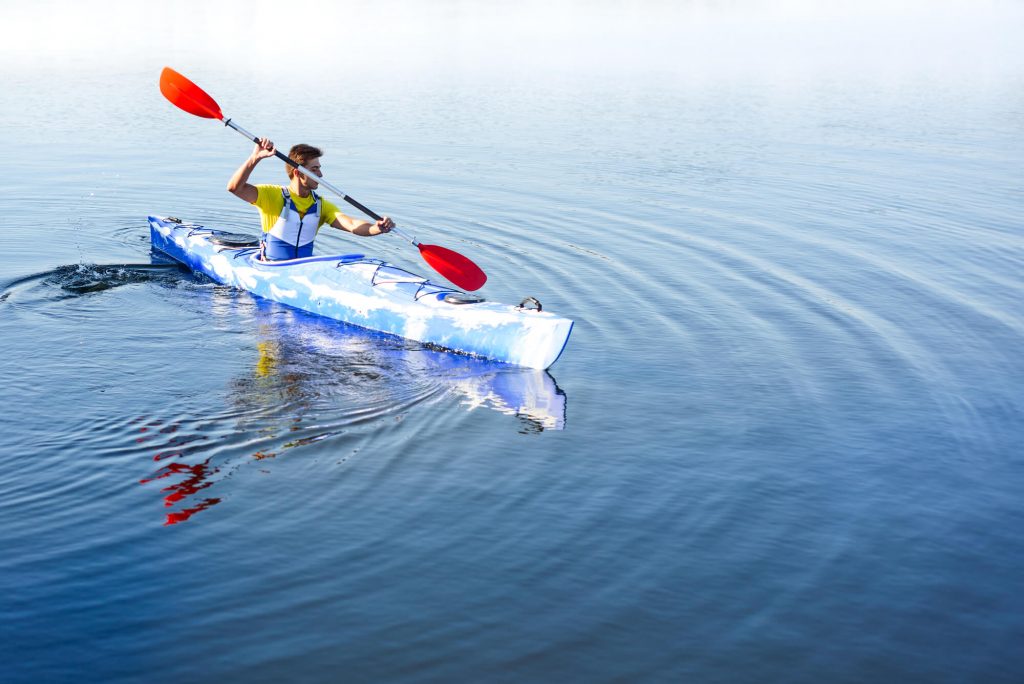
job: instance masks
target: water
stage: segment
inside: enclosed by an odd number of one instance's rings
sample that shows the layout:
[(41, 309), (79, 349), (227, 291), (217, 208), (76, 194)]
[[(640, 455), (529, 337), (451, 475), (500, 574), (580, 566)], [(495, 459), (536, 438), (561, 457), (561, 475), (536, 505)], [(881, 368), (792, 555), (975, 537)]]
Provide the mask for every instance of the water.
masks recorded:
[[(244, 126), (287, 145), (304, 140), (325, 147), (324, 174), (348, 193), (431, 241), (468, 254), (488, 272), (485, 297), (510, 302), (531, 295), (577, 323), (566, 352), (549, 373), (526, 371), (452, 355), (326, 322), (165, 267), (151, 266), (146, 215), (171, 214), (236, 231), (255, 227), (255, 212), (222, 189), (249, 149), (240, 136), (172, 109), (155, 90), (159, 56), (113, 70), (47, 66), (0, 70), (0, 121), (6, 155), (0, 218), (0, 398), (6, 406), (0, 455), (0, 665), (3, 681), (930, 681), (1020, 681), (1024, 632), (1021, 439), (1024, 435), (1023, 75), (1012, 67), (978, 79), (913, 71), (839, 78), (827, 70), (784, 78), (756, 72), (715, 80), (601, 73), (600, 66), (496, 79), (439, 70), (382, 80), (306, 75), (311, 102), (302, 114), (244, 65), (183, 69)], [(425, 274), (414, 250), (397, 238), (360, 239), (325, 233), (320, 251), (367, 251)], [(255, 181), (283, 179), (279, 164), (265, 162)]]

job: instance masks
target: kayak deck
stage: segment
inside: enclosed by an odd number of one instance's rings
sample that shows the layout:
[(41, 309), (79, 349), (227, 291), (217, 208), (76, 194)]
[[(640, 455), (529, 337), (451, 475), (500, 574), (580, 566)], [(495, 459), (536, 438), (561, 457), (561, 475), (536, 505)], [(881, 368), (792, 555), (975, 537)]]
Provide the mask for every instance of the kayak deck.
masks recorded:
[(258, 257), (258, 248), (228, 232), (163, 217), (149, 216), (152, 248), (221, 284), (230, 285), (268, 299), (332, 319), (447, 349), (526, 367), (544, 369), (553, 364), (565, 348), (574, 322), (545, 311), (488, 301), (445, 285), (434, 283), (403, 268), (360, 254), (317, 256), (285, 261), (263, 262)]

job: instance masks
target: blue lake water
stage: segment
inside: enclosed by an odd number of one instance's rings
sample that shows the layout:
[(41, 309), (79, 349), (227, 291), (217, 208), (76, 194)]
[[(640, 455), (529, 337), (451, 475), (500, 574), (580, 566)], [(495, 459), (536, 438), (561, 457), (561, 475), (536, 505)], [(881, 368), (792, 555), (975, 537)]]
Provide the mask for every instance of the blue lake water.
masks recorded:
[[(549, 372), (526, 371), (430, 350), (314, 318), (177, 271), (136, 266), (151, 263), (146, 215), (167, 214), (233, 230), (255, 230), (256, 212), (224, 191), (227, 179), (250, 149), (240, 136), (171, 108), (157, 92), (155, 61), (110, 70), (0, 70), (0, 119), (5, 155), (0, 218), (0, 396), (4, 409), (0, 462), (0, 679), (6, 682), (334, 681), (1011, 682), (1024, 678), (1024, 458), (1024, 78), (1010, 71), (991, 78), (734, 78), (711, 82), (578, 73), (546, 79), (410, 78), (351, 87), (343, 75), (307, 83), (310, 102), (301, 112), (244, 66), (186, 70), (239, 123), (286, 146), (302, 141), (321, 145), (326, 178), (428, 241), (464, 252), (487, 270), (486, 298), (514, 303), (528, 295), (577, 322), (567, 350)], [(416, 252), (399, 239), (320, 234), (320, 252), (366, 251), (425, 274)], [(281, 164), (264, 161), (254, 180), (283, 183)]]

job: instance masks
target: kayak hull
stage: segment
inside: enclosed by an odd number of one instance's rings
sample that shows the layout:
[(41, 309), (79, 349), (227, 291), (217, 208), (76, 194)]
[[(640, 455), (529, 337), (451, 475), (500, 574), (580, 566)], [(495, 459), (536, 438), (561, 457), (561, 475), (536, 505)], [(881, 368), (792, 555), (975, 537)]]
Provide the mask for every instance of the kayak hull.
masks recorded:
[(215, 243), (228, 232), (151, 215), (149, 219), (152, 248), (216, 281), (292, 307), (354, 325), (459, 352), (529, 368), (544, 369), (552, 365), (564, 350), (574, 322), (548, 312), (474, 299), (449, 286), (434, 283), (395, 265), (359, 254), (308, 257), (286, 261), (265, 262), (258, 260), (258, 250), (250, 246), (238, 247)]

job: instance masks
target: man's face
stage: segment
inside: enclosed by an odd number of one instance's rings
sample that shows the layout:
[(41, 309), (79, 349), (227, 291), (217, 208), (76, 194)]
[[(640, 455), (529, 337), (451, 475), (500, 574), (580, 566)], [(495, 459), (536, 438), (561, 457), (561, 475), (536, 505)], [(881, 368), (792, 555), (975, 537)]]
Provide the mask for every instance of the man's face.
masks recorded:
[[(303, 166), (313, 172), (318, 177), (322, 177), (320, 158), (318, 157), (310, 160), (306, 163)], [(299, 171), (300, 181), (304, 183), (309, 189), (315, 189), (320, 185), (317, 181)]]

